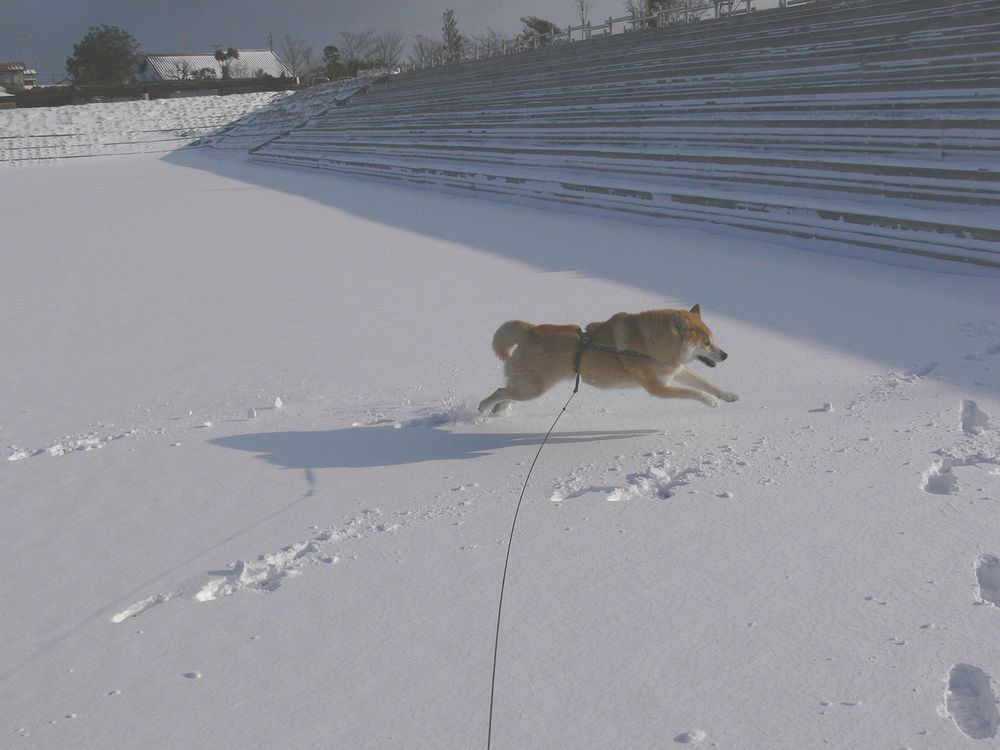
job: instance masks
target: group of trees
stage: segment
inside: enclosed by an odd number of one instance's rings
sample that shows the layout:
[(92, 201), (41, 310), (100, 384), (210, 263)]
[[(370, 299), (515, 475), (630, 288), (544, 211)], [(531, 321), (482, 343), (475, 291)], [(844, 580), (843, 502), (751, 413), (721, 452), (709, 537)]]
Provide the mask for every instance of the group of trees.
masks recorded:
[[(116, 26), (106, 24), (98, 27), (92, 27), (80, 42), (73, 45), (73, 54), (67, 59), (66, 68), (71, 80), (77, 85), (116, 85), (129, 83), (132, 79), (140, 56), (138, 43), (130, 33)], [(235, 47), (215, 50), (214, 57), (219, 63), (219, 74), (211, 68), (193, 69), (188, 62), (178, 63), (172, 73), (176, 80), (206, 80), (220, 77), (224, 80), (233, 77), (233, 66), (239, 58), (239, 52)]]
[[(341, 31), (339, 43), (324, 46), (320, 60), (314, 60), (313, 48), (305, 42), (286, 35), (280, 45), (279, 51), (295, 76), (319, 76), (333, 79), (356, 75), (363, 70), (393, 68), (400, 64), (407, 45), (403, 35), (397, 32), (377, 33), (370, 29), (359, 32)], [(115, 26), (91, 27), (84, 39), (73, 45), (73, 53), (66, 62), (66, 70), (77, 85), (129, 83), (139, 57), (139, 44), (127, 31)], [(467, 49), (478, 46), (498, 46), (506, 38), (492, 30), (471, 38), (461, 34), (453, 9), (448, 8), (443, 12), (441, 38), (416, 35), (410, 47), (409, 62), (423, 64), (459, 61)], [(558, 26), (543, 18), (528, 16), (521, 18), (522, 28), (517, 40), (544, 44), (554, 35), (562, 33)], [(625, 10), (637, 16), (647, 17), (680, 4), (681, 0), (624, 0)], [(239, 55), (235, 48), (217, 49), (214, 55), (219, 64), (222, 79), (230, 78)], [(216, 77), (216, 70), (206, 68), (199, 70), (177, 69), (177, 79), (203, 79)], [(593, 0), (571, 0), (581, 24), (588, 23)]]
[(398, 65), (406, 45), (403, 35), (397, 32), (385, 32), (378, 34), (369, 29), (361, 32), (341, 32), (340, 45), (332, 44), (324, 46), (322, 64), (319, 72), (331, 78), (357, 75), (360, 71), (372, 69), (391, 68)]
[[(456, 62), (460, 60), (467, 49), (478, 47), (497, 47), (511, 39), (491, 29), (473, 37), (468, 37), (460, 33), (453, 9), (445, 9), (443, 16), (441, 39), (432, 38), (417, 34), (412, 44), (409, 61), (418, 65), (445, 62)], [(530, 16), (520, 18), (523, 28), (516, 40), (527, 41), (537, 38), (543, 43), (547, 42), (546, 35), (562, 33), (560, 28), (546, 19)], [(589, 11), (592, 0), (575, 0)]]

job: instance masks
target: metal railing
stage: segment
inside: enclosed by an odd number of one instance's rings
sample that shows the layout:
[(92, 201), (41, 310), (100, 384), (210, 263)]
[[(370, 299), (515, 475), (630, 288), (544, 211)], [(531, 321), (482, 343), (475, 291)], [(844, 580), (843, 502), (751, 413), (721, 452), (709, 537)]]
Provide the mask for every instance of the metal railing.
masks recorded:
[[(661, 10), (648, 16), (629, 15), (616, 18), (612, 17), (599, 24), (588, 23), (569, 27), (556, 33), (537, 34), (466, 47), (456, 58), (443, 53), (428, 61), (404, 63), (395, 72), (404, 72), (521, 53), (525, 51), (647, 29), (691, 23), (707, 18), (720, 18), (751, 13), (756, 10), (754, 6), (755, 0), (683, 0), (673, 7)], [(810, 2), (816, 0), (779, 0), (780, 8)]]

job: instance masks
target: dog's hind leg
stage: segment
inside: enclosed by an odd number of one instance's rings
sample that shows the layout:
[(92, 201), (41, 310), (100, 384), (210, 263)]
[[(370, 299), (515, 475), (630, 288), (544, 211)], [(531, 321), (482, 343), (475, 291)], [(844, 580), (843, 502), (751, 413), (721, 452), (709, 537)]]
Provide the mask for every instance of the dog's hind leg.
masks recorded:
[(533, 399), (540, 396), (546, 389), (538, 384), (527, 385), (523, 383), (499, 388), (492, 394), (481, 402), (479, 406), (479, 413), (484, 414), (490, 413), (496, 414), (502, 411), (511, 401), (524, 401)]
[(499, 388), (492, 394), (481, 402), (478, 407), (480, 414), (484, 415), (488, 413), (496, 414), (503, 410), (510, 401), (505, 394), (506, 388)]

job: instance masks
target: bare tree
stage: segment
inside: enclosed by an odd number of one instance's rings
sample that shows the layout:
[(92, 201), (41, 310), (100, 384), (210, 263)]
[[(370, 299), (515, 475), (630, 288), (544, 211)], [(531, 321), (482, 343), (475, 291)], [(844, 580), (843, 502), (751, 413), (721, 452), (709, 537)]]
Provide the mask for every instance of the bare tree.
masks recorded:
[(680, 0), (625, 0), (625, 10), (638, 17), (647, 17), (652, 15), (659, 11), (668, 10), (681, 5)]
[(593, 4), (593, 0), (573, 0), (573, 6), (576, 11), (582, 26), (589, 22), (589, 14)]
[(344, 31), (340, 33), (342, 41), (339, 47), (343, 63), (349, 67), (365, 63), (371, 59), (372, 49), (375, 43), (375, 32), (369, 29), (357, 33)]
[(398, 64), (405, 48), (405, 41), (402, 33), (386, 31), (375, 37), (370, 52), (369, 61), (378, 67), (393, 68)]
[(241, 60), (231, 61), (228, 71), (228, 77), (231, 79), (246, 79), (254, 77), (251, 69), (249, 63)]
[[(667, 11), (682, 11), (685, 4), (682, 0), (625, 0), (625, 10), (636, 17), (646, 18)], [(655, 26), (657, 22), (653, 21), (649, 24)]]
[(190, 62), (185, 60), (186, 61), (175, 61), (168, 72), (167, 79), (176, 80), (182, 81), (191, 79), (193, 77), (194, 71), (191, 66)]
[(645, 17), (650, 15), (650, 8), (651, 4), (650, 0), (625, 0), (624, 5), (626, 11), (634, 17)]
[(503, 45), (504, 42), (508, 41), (507, 37), (491, 28), (488, 28), (487, 31), (473, 36), (470, 41), (470, 45), (474, 47), (478, 47), (495, 48)]
[(293, 76), (297, 78), (300, 74), (304, 74), (311, 66), (313, 55), (313, 48), (303, 40), (292, 37), (286, 34), (281, 42), (279, 47), (281, 55), (291, 70)]
[(435, 64), (441, 62), (445, 56), (445, 48), (442, 41), (418, 34), (414, 39), (409, 57), (409, 61), (414, 64), (426, 66)]

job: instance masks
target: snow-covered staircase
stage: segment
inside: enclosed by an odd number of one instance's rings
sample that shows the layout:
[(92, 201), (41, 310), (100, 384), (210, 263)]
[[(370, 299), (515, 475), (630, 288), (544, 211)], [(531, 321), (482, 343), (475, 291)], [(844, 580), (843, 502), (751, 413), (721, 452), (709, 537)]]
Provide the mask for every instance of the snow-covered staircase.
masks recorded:
[(595, 211), (617, 211), (654, 219), (696, 221), (849, 247), (862, 254), (891, 251), (1000, 268), (1000, 0), (838, 0), (562, 45), (522, 54), (392, 76), (251, 152), (257, 159), (576, 206)]

